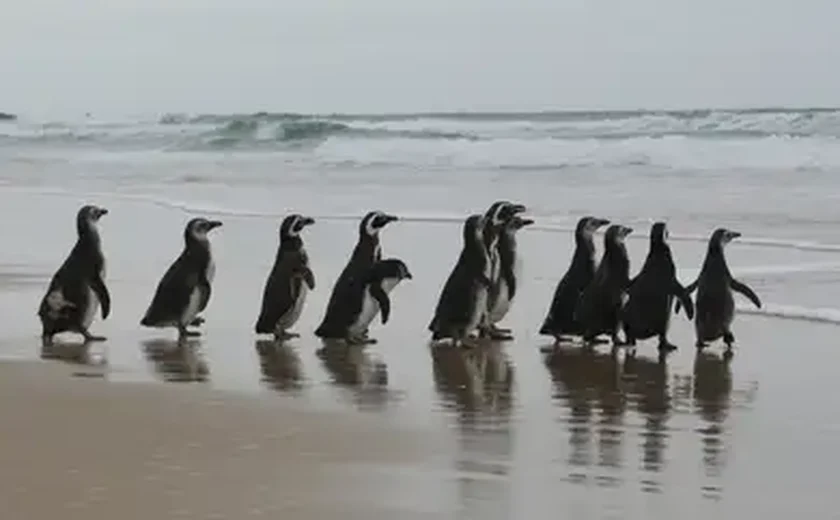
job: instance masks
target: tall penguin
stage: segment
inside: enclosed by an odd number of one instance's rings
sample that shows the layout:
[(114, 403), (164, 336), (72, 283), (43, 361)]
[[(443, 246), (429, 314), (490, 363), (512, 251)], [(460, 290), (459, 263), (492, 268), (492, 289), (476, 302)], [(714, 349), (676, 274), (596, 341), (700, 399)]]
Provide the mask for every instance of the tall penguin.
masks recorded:
[[(526, 211), (526, 206), (503, 200), (497, 200), (487, 209), (484, 215), (484, 229), (482, 239), (487, 252), (490, 265), (490, 279), (492, 284), (488, 301), (488, 307), (482, 319), (479, 331), (481, 336), (496, 339), (508, 339), (509, 330), (496, 328), (490, 319), (490, 305), (494, 302), (495, 295), (499, 293), (499, 286), (502, 273), (502, 262), (499, 249), (499, 240), (507, 222), (518, 214)], [(507, 269), (513, 269), (508, 264)]]
[(89, 330), (97, 311), (101, 308), (102, 319), (106, 319), (110, 312), (111, 301), (109, 292), (105, 283), (105, 260), (101, 247), (101, 240), (98, 227), (99, 219), (108, 213), (107, 209), (91, 205), (86, 205), (78, 210), (76, 218), (77, 240), (68, 256), (51, 279), (47, 292), (40, 304), (38, 314), (42, 324), (42, 342), (44, 347), (51, 346), (54, 334), (70, 331), (81, 334), (86, 342), (97, 341), (105, 341), (105, 337), (92, 335)]
[(588, 344), (594, 343), (600, 334), (610, 334), (614, 348), (623, 344), (617, 335), (621, 327), (620, 318), (620, 311), (626, 297), (626, 292), (629, 282), (629, 259), (624, 239), (632, 232), (632, 228), (616, 224), (607, 228), (604, 239), (604, 253), (592, 281), (582, 294), (575, 312), (575, 316), (582, 326), (584, 342)]
[(593, 236), (597, 230), (611, 222), (608, 220), (591, 216), (585, 216), (578, 220), (575, 231), (575, 249), (570, 266), (556, 286), (551, 304), (539, 332), (542, 335), (553, 336), (558, 343), (563, 339), (572, 336), (582, 336), (583, 330), (580, 324), (575, 318), (575, 310), (581, 295), (585, 289), (591, 282), (596, 271), (595, 246)]
[[(762, 307), (761, 301), (751, 288), (733, 277), (728, 267), (724, 252), (725, 246), (734, 239), (740, 237), (741, 233), (723, 228), (718, 228), (713, 233), (708, 243), (707, 252), (698, 278), (685, 289), (689, 295), (696, 289), (698, 293), (696, 301), (695, 317), (696, 347), (701, 350), (710, 342), (722, 338), (727, 347), (727, 353), (731, 355), (731, 348), (735, 340), (731, 327), (734, 320), (735, 306), (732, 291), (738, 292), (749, 299), (758, 309)], [(677, 311), (681, 302), (677, 302)]]
[(412, 279), (412, 275), (403, 261), (395, 258), (379, 260), (372, 266), (364, 280), (363, 297), (359, 313), (354, 318), (348, 330), (347, 342), (353, 344), (363, 344), (371, 341), (366, 335), (370, 324), (377, 315), (381, 313), (382, 325), (386, 324), (390, 317), (391, 310), (390, 293), (403, 280)]
[(264, 287), (261, 310), (255, 328), (257, 334), (274, 334), (276, 339), (281, 340), (299, 337), (299, 334), (287, 331), (299, 320), (308, 291), (315, 289), (315, 279), (310, 267), (307, 253), (300, 235), (304, 228), (315, 223), (314, 219), (297, 214), (291, 214), (284, 219), (280, 227), (279, 245), (273, 266)]
[(685, 307), (689, 321), (694, 317), (694, 305), (676, 275), (676, 268), (668, 242), (669, 233), (665, 222), (655, 222), (651, 228), (649, 252), (640, 271), (630, 283), (627, 295), (627, 300), (622, 310), (622, 320), (626, 341), (629, 346), (635, 346), (637, 340), (658, 336), (659, 340), (658, 350), (663, 354), (675, 350), (676, 346), (669, 342), (667, 337), (674, 298), (678, 298)]
[(507, 314), (517, 293), (522, 274), (521, 270), (522, 264), (517, 248), (516, 233), (524, 227), (533, 224), (534, 220), (514, 215), (506, 221), (498, 240), (499, 266), (499, 277), (490, 294), (488, 315), (490, 326), (496, 330), (496, 339), (513, 339), (509, 332), (496, 327), (496, 323), (500, 322)]
[(455, 346), (469, 343), (468, 337), (479, 325), (487, 310), (487, 302), (489, 291), (493, 286), (490, 278), (491, 268), (487, 249), (483, 240), (485, 221), (484, 217), (476, 214), (468, 217), (463, 226), (463, 247), (457, 262), (445, 283), (440, 294), (433, 318), (428, 328), (432, 333), (432, 340), (452, 339)]
[(365, 279), (370, 269), (382, 257), (379, 235), (380, 231), (391, 222), (397, 221), (398, 217), (376, 210), (365, 215), (359, 225), (359, 235), (357, 243), (348, 262), (335, 283), (322, 321), (314, 333), (322, 339), (347, 339), (348, 330), (354, 318), (359, 313), (363, 298)]
[(150, 305), (141, 321), (141, 325), (156, 328), (177, 327), (179, 340), (201, 335), (196, 331), (187, 331), (187, 325), (197, 326), (205, 321), (197, 315), (206, 308), (211, 295), (211, 286), (215, 273), (215, 265), (212, 255), (208, 234), (212, 229), (222, 226), (222, 222), (203, 218), (193, 218), (187, 224), (183, 233), (185, 246), (181, 254), (171, 265), (160, 280)]

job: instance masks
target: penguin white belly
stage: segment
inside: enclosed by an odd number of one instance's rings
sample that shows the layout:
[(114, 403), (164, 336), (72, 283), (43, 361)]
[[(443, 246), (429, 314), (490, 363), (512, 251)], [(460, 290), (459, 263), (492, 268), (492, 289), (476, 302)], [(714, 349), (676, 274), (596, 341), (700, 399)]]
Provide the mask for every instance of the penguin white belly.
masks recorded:
[[(487, 287), (483, 284), (476, 281), (475, 300), (472, 309), (472, 313), (466, 327), (465, 333), (468, 334), (475, 330), (487, 314), (486, 312), (489, 298), (489, 293)], [(492, 272), (492, 267), (490, 263), (490, 258), (488, 255), (483, 273), (488, 279)]]
[(100, 307), (100, 302), (98, 297), (89, 285), (86, 286), (87, 294), (87, 304), (83, 313), (81, 325), (84, 329), (88, 329), (92, 324), (96, 314)]
[(214, 260), (211, 253), (208, 260), (208, 263), (205, 274), (208, 282), (212, 284), (214, 279), (216, 268)]
[[(369, 286), (364, 291), (361, 311), (349, 329), (350, 335), (360, 335), (367, 331), (370, 324), (380, 311), (380, 307), (378, 301), (371, 295)], [(399, 282), (399, 280), (387, 278), (381, 281), (381, 286), (383, 291), (387, 296)]]
[(184, 310), (181, 317), (180, 323), (185, 326), (192, 322), (198, 314), (202, 295), (200, 287), (195, 287), (191, 293), (189, 299), (188, 304)]
[(297, 297), (289, 311), (280, 318), (277, 325), (279, 329), (284, 330), (294, 325), (301, 316), (303, 307), (309, 290), (307, 285), (302, 281), (296, 282), (300, 284)]
[[(500, 277), (499, 284), (499, 293), (490, 312), (490, 319), (491, 323), (496, 323), (502, 320), (509, 311), (512, 304), (509, 287), (504, 279)], [(513, 271), (514, 279), (518, 282), (521, 278), (522, 267), (516, 254), (513, 261)]]

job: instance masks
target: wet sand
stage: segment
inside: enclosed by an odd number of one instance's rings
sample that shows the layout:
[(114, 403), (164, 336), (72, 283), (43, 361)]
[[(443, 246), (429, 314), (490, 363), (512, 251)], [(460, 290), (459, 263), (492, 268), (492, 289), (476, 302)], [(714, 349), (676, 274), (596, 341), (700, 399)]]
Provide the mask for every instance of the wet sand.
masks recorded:
[[(31, 222), (32, 232), (63, 238), (22, 248), (24, 237), (10, 236), (11, 246), (0, 254), (0, 310), (6, 321), (0, 344), (0, 399), (4, 432), (0, 447), (0, 484), (4, 518), (41, 518), (59, 514), (71, 518), (236, 518), (283, 513), (285, 518), (542, 518), (549, 514), (577, 518), (702, 518), (706, 516), (784, 518), (794, 514), (831, 518), (840, 410), (833, 405), (833, 381), (838, 355), (835, 325), (743, 315), (736, 318), (736, 358), (724, 362), (719, 345), (696, 357), (687, 320), (675, 317), (672, 338), (681, 348), (661, 365), (650, 342), (641, 343), (636, 361), (610, 357), (604, 348), (589, 354), (572, 347), (541, 354), (548, 340), (535, 335), (555, 282), (569, 262), (569, 235), (522, 232), (526, 280), (505, 325), (514, 329), (517, 340), (468, 352), (429, 348), (425, 330), (441, 285), (459, 250), (460, 228), (449, 224), (400, 222), (382, 232), (384, 254), (404, 258), (415, 277), (392, 292), (392, 320), (384, 327), (376, 320), (370, 332), (380, 343), (368, 347), (324, 351), (311, 333), (321, 317), (332, 283), (355, 242), (355, 221), (319, 221), (305, 237), (318, 283), (296, 328), (302, 337), (279, 346), (251, 334), (265, 275), (274, 257), (277, 221), (228, 217), (214, 238), (218, 274), (202, 338), (179, 350), (172, 331), (145, 330), (136, 325), (162, 272), (179, 252), (184, 213), (138, 204), (111, 205), (103, 231), (114, 310), (111, 318), (93, 326), (110, 340), (83, 350), (71, 334), (54, 352), (40, 352), (35, 309), (50, 276), (72, 243), (72, 233), (47, 220)], [(788, 258), (781, 252), (732, 244), (730, 259), (736, 275), (740, 266), (819, 262), (824, 256)], [(702, 262), (703, 243), (674, 243), (676, 261), (689, 272)], [(784, 294), (776, 279), (742, 276), (761, 294)], [(632, 271), (640, 267), (648, 241), (631, 240)], [(53, 211), (74, 212), (77, 201), (61, 201)]]

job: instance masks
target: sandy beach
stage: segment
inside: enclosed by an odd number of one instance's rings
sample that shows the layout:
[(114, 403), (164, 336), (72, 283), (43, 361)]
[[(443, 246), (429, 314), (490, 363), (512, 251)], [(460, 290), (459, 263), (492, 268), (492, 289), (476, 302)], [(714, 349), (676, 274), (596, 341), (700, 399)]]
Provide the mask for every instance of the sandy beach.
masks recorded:
[[(681, 314), (674, 319), (672, 338), (681, 348), (662, 365), (656, 362), (652, 343), (641, 343), (635, 363), (569, 347), (541, 355), (547, 341), (536, 334), (554, 283), (569, 261), (570, 235), (526, 230), (520, 237), (526, 272), (520, 296), (506, 321), (517, 339), (468, 352), (429, 349), (425, 329), (440, 288), (460, 248), (460, 224), (405, 220), (382, 232), (384, 255), (404, 258), (415, 277), (394, 291), (391, 323), (371, 327), (378, 345), (326, 352), (311, 333), (321, 317), (332, 284), (356, 238), (356, 220), (320, 219), (305, 236), (317, 282), (297, 329), (303, 337), (280, 346), (252, 335), (262, 284), (275, 252), (278, 222), (268, 218), (221, 216), (225, 224), (212, 238), (218, 271), (203, 337), (179, 350), (172, 331), (143, 330), (137, 324), (161, 273), (181, 249), (181, 228), (190, 215), (180, 210), (116, 197), (96, 201), (111, 209), (101, 226), (114, 308), (111, 318), (92, 327), (109, 341), (82, 349), (71, 334), (52, 352), (41, 352), (35, 310), (50, 276), (74, 241), (71, 217), (83, 198), (19, 193), (3, 197), (3, 214), (27, 215), (27, 233), (8, 233), (0, 261), (0, 305), (5, 327), (0, 343), (0, 400), (3, 434), (0, 444), (0, 512), (4, 519), (24, 520), (57, 516), (90, 520), (120, 518), (442, 518), (541, 518), (548, 511), (575, 518), (741, 517), (786, 518), (796, 513), (822, 519), (831, 506), (838, 413), (827, 394), (837, 357), (835, 324), (740, 314), (735, 324), (736, 356), (729, 364), (721, 359), (719, 345), (696, 357), (689, 324)], [(783, 264), (793, 252), (733, 243), (729, 261), (767, 302), (786, 291), (759, 268)], [(705, 245), (702, 241), (674, 241), (673, 249), (684, 280), (696, 273)], [(643, 235), (628, 242), (635, 272), (645, 255), (648, 240)], [(797, 253), (797, 263), (823, 263), (832, 253)], [(43, 217), (30, 208), (51, 207)]]

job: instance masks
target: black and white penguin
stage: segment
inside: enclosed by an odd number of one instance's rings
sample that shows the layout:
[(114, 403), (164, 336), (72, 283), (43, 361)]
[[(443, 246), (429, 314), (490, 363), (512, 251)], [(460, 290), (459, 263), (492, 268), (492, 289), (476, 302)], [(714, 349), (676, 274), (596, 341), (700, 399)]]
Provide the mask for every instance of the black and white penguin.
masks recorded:
[(496, 327), (497, 323), (501, 321), (507, 314), (517, 293), (522, 268), (521, 259), (517, 249), (516, 233), (524, 227), (533, 224), (534, 220), (514, 215), (506, 221), (498, 239), (498, 254), (499, 276), (490, 294), (488, 316), (490, 325), (496, 333), (496, 339), (513, 339), (508, 331)]
[(622, 310), (622, 321), (627, 346), (635, 346), (637, 340), (659, 336), (659, 352), (663, 354), (677, 349), (667, 338), (674, 298), (679, 298), (690, 321), (694, 317), (694, 305), (676, 275), (676, 268), (668, 242), (669, 233), (665, 222), (655, 222), (651, 228), (649, 252), (639, 273), (631, 280), (627, 295), (627, 300)]
[(626, 292), (629, 282), (629, 271), (630, 263), (624, 239), (632, 232), (632, 228), (616, 224), (607, 228), (604, 239), (604, 253), (592, 281), (583, 292), (575, 312), (575, 318), (582, 326), (584, 343), (593, 344), (599, 334), (610, 334), (614, 348), (623, 344), (617, 335), (621, 327), (620, 318), (620, 311), (626, 297)]
[(593, 236), (597, 230), (611, 222), (608, 220), (591, 216), (585, 216), (578, 220), (575, 231), (575, 249), (570, 266), (557, 285), (547, 314), (540, 329), (539, 334), (553, 336), (558, 343), (563, 339), (573, 336), (582, 336), (583, 330), (579, 323), (575, 318), (575, 310), (581, 295), (585, 289), (591, 282), (596, 271), (595, 246)]
[(300, 235), (306, 226), (314, 224), (314, 219), (293, 213), (285, 218), (280, 227), (279, 245), (273, 266), (264, 287), (261, 310), (255, 328), (256, 334), (274, 334), (275, 338), (281, 340), (299, 337), (299, 334), (287, 331), (299, 320), (308, 291), (315, 289), (315, 280), (302, 239)]
[(364, 281), (363, 297), (360, 311), (354, 318), (348, 330), (347, 342), (351, 344), (361, 344), (370, 343), (371, 339), (367, 337), (368, 327), (377, 314), (381, 313), (382, 325), (387, 324), (391, 311), (390, 292), (403, 280), (412, 279), (412, 275), (403, 261), (393, 258), (379, 260), (370, 269)]
[[(741, 233), (723, 228), (718, 228), (713, 233), (709, 241), (706, 255), (698, 278), (685, 289), (688, 295), (696, 289), (697, 293), (695, 309), (695, 317), (696, 347), (701, 350), (710, 342), (722, 338), (727, 347), (727, 353), (731, 355), (731, 349), (735, 339), (731, 329), (735, 311), (734, 299), (732, 291), (738, 292), (750, 300), (757, 308), (761, 308), (761, 301), (751, 288), (733, 277), (728, 267), (723, 248), (734, 239), (740, 237)], [(679, 300), (676, 308), (679, 310)]]
[(187, 325), (196, 326), (205, 321), (197, 315), (205, 309), (211, 296), (211, 286), (215, 273), (215, 265), (212, 255), (208, 234), (212, 229), (222, 226), (222, 222), (203, 218), (193, 218), (187, 224), (184, 231), (185, 246), (182, 252), (165, 273), (159, 283), (150, 305), (141, 321), (141, 325), (154, 328), (174, 327), (178, 329), (179, 340), (201, 335), (196, 331), (187, 331)]
[(97, 311), (101, 308), (102, 319), (106, 319), (110, 312), (111, 301), (109, 292), (105, 283), (105, 259), (102, 251), (98, 223), (101, 217), (107, 214), (109, 210), (93, 205), (86, 205), (78, 210), (76, 218), (77, 240), (69, 255), (51, 279), (47, 292), (40, 304), (38, 314), (42, 324), (42, 337), (43, 347), (51, 346), (54, 334), (70, 331), (82, 334), (86, 342), (97, 341), (105, 341), (105, 337), (92, 335), (89, 330)]
[[(500, 237), (508, 221), (520, 213), (526, 211), (526, 207), (521, 204), (517, 204), (504, 200), (497, 200), (484, 213), (484, 221), (483, 242), (487, 251), (490, 267), (490, 278), (492, 285), (488, 301), (488, 308), (482, 320), (479, 332), (482, 337), (489, 337), (495, 339), (509, 339), (510, 330), (497, 328), (490, 319), (490, 307), (500, 290), (500, 281), (503, 269), (499, 248)], [(506, 270), (512, 269), (512, 265), (507, 264)]]
[(487, 249), (483, 240), (485, 221), (484, 217), (476, 214), (468, 217), (463, 226), (463, 247), (457, 262), (445, 283), (440, 294), (433, 318), (428, 328), (432, 333), (432, 340), (452, 339), (455, 346), (468, 343), (468, 335), (477, 329), (487, 311), (487, 302), (492, 283), (490, 278), (491, 268)]
[(371, 268), (382, 256), (379, 235), (380, 231), (391, 222), (397, 221), (398, 217), (376, 210), (365, 215), (359, 224), (359, 238), (350, 258), (334, 285), (326, 311), (321, 323), (315, 331), (316, 335), (323, 339), (346, 339), (350, 325), (359, 313), (362, 305), (366, 276)]

